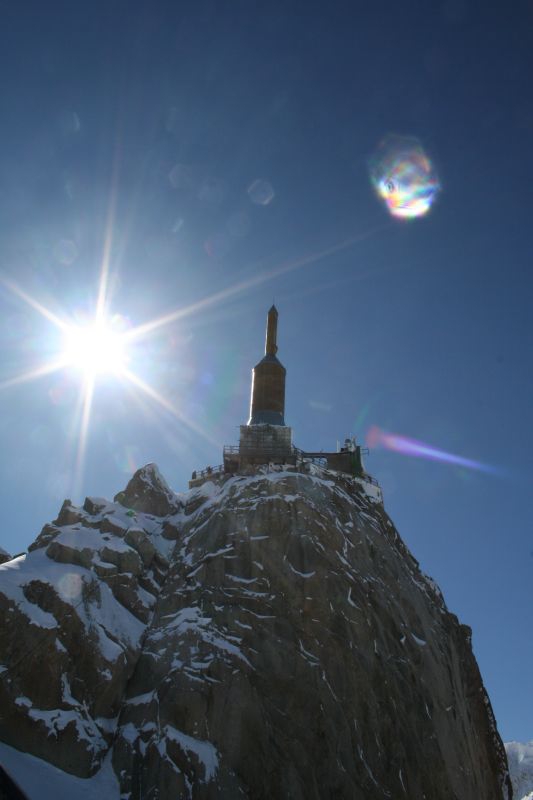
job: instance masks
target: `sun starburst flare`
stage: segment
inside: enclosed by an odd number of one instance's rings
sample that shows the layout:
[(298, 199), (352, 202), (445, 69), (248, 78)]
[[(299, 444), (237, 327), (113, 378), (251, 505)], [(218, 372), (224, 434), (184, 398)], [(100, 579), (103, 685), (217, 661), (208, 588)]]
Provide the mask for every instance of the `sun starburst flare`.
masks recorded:
[[(72, 489), (77, 492), (81, 489), (84, 467), (88, 445), (93, 405), (97, 382), (104, 380), (116, 379), (126, 383), (133, 389), (143, 394), (211, 444), (220, 445), (200, 426), (188, 418), (178, 408), (138, 375), (130, 368), (131, 354), (131, 339), (120, 317), (109, 315), (106, 293), (109, 277), (108, 254), (106, 250), (101, 275), (97, 305), (93, 316), (82, 324), (72, 321), (67, 315), (59, 316), (7, 278), (0, 276), (0, 282), (14, 294), (42, 316), (60, 332), (60, 345), (55, 357), (26, 371), (0, 382), (0, 390), (27, 383), (62, 370), (70, 370), (80, 373), (80, 394), (75, 417), (76, 438)], [(155, 326), (149, 326), (135, 337), (136, 341), (146, 337), (156, 328), (160, 328), (160, 323)]]
[(112, 271), (110, 267), (114, 209), (114, 199), (108, 215), (94, 314), (81, 325), (74, 314), (60, 314), (51, 310), (5, 275), (0, 274), (0, 283), (50, 323), (61, 335), (61, 345), (54, 357), (22, 373), (0, 382), (0, 390), (29, 382), (61, 370), (73, 370), (80, 375), (80, 394), (73, 420), (77, 439), (75, 461), (74, 487), (80, 487), (88, 444), (92, 410), (97, 385), (100, 381), (114, 379), (121, 381), (140, 396), (147, 398), (177, 419), (191, 431), (213, 445), (222, 446), (210, 434), (181, 411), (178, 404), (171, 402), (140, 376), (133, 368), (132, 347), (165, 327), (227, 301), (285, 274), (304, 268), (373, 236), (385, 228), (383, 224), (369, 228), (329, 246), (277, 265), (270, 269), (257, 269), (250, 277), (220, 290), (189, 305), (176, 309), (135, 327), (124, 327), (119, 317), (110, 314), (110, 300)]

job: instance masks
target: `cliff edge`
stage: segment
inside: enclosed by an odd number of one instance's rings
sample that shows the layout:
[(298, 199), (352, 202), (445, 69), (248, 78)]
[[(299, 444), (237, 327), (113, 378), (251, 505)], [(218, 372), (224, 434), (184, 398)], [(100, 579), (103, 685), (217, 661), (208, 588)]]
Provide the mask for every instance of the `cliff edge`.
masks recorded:
[[(266, 470), (254, 475), (219, 478), (180, 496), (172, 492), (154, 465), (140, 469), (114, 503), (89, 497), (79, 509), (66, 500), (56, 521), (45, 526), (28, 554), (0, 565), (0, 738), (7, 754), (22, 751), (27, 756), (1, 762), (22, 765), (34, 756), (89, 784), (103, 774), (112, 775), (117, 798), (252, 798), (393, 800), (512, 800), (505, 753), (471, 647), (471, 631), (448, 611), (437, 585), (422, 573), (379, 502), (371, 484), (307, 464), (299, 468)], [(10, 766), (14, 776), (24, 790), (24, 767)]]

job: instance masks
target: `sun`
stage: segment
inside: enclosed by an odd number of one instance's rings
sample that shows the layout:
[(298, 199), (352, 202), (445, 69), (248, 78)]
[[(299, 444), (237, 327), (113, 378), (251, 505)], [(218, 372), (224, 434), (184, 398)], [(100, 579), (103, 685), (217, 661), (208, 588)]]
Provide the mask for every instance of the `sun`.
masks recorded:
[[(143, 366), (143, 359), (139, 360), (139, 343), (151, 336), (155, 331), (248, 288), (248, 282), (222, 291), (189, 306), (177, 309), (154, 320), (132, 327), (127, 317), (111, 312), (110, 265), (114, 208), (111, 204), (109, 214), (94, 308), (52, 310), (30, 294), (0, 270), (0, 288), (5, 288), (39, 314), (52, 326), (53, 334), (50, 338), (45, 335), (41, 337), (43, 358), (27, 370), (0, 381), (0, 390), (25, 384), (69, 370), (77, 372), (80, 377), (78, 399), (73, 403), (71, 424), (73, 449), (71, 476), (71, 491), (75, 495), (81, 490), (86, 455), (90, 434), (92, 410), (98, 384), (112, 379), (136, 399), (144, 396), (187, 428), (217, 447), (221, 444), (184, 412), (179, 403), (163, 394), (138, 374), (137, 368)], [(52, 395), (43, 393), (43, 398)]]
[(124, 334), (116, 331), (110, 323), (102, 320), (83, 326), (68, 326), (64, 332), (64, 342), (63, 353), (66, 365), (77, 369), (88, 378), (93, 378), (99, 375), (120, 376), (126, 367), (127, 360), (126, 340)]

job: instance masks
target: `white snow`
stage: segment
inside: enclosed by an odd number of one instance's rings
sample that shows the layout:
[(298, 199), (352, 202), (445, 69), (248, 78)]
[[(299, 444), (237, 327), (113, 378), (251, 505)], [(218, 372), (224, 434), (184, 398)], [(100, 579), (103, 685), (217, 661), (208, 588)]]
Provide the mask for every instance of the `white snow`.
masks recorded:
[(253, 630), (252, 626), (248, 624), (243, 623), (237, 619), (234, 620), (234, 621), (237, 626), (244, 629), (249, 630)]
[(140, 472), (139, 477), (144, 484), (155, 489), (155, 490), (164, 494), (171, 503), (178, 501), (179, 503), (180, 497), (169, 486), (166, 480), (155, 463), (151, 463), (144, 466)]
[(348, 602), (351, 606), (359, 610), (360, 610), (360, 607), (352, 600), (351, 593), (352, 590), (351, 587), (349, 587), (348, 592), (348, 597), (347, 595)]
[(165, 736), (176, 743), (187, 753), (193, 753), (204, 767), (204, 781), (207, 782), (214, 778), (218, 769), (219, 762), (218, 753), (214, 745), (206, 741), (194, 738), (180, 731), (167, 724), (164, 729)]
[(58, 800), (64, 798), (74, 798), (78, 800), (119, 800), (120, 796), (119, 785), (111, 765), (111, 756), (106, 757), (103, 766), (92, 778), (84, 779), (71, 775), (38, 758), (21, 752), (0, 742), (0, 761), (3, 767), (9, 775), (18, 785), (30, 800)]
[(318, 666), (319, 662), (319, 658), (308, 651), (304, 646), (300, 638), (299, 643), (301, 653), (305, 656), (306, 659), (311, 666)]
[[(42, 570), (34, 569), (25, 562), (32, 556), (22, 555), (22, 556), (0, 565), (0, 587), (3, 594), (11, 598), (16, 604), (21, 612), (25, 614), (31, 624), (44, 628), (56, 628), (58, 623), (53, 615), (44, 611), (35, 604), (28, 602), (21, 587), (33, 580), (43, 580)], [(62, 565), (60, 572), (64, 575), (64, 566)]]
[(363, 489), (364, 493), (369, 500), (374, 503), (383, 503), (383, 497), (381, 488), (377, 485), (365, 480), (361, 478), (354, 477), (353, 480), (361, 485)]
[[(102, 581), (98, 581), (92, 571), (78, 565), (57, 563), (49, 558), (42, 548), (0, 565), (0, 592), (15, 602), (18, 608), (28, 619), (30, 624), (45, 628), (56, 628), (58, 624), (54, 616), (25, 598), (23, 588), (34, 581), (51, 585), (63, 601), (71, 605), (89, 632), (94, 630), (98, 635), (103, 656), (112, 663), (122, 654), (124, 646), (136, 646), (146, 627), (116, 600), (110, 588)], [(102, 536), (94, 531), (88, 531), (91, 541), (95, 536), (102, 543)], [(84, 584), (87, 588), (88, 602), (82, 602)], [(116, 536), (117, 548), (129, 547)], [(66, 537), (68, 542), (75, 534), (67, 530)], [(85, 542), (85, 531), (80, 538)]]
[[(49, 584), (80, 618), (89, 634), (98, 634), (101, 653), (110, 664), (118, 659), (128, 647), (137, 648), (147, 627), (116, 601), (110, 587), (91, 570), (74, 564), (57, 563), (40, 548), (0, 566), (0, 592), (13, 600), (31, 624), (46, 629), (59, 627), (55, 617), (27, 599), (23, 589), (34, 581)], [(257, 505), (276, 502), (292, 503), (297, 500), (299, 485), (312, 483), (316, 504), (316, 524), (325, 530), (333, 515), (326, 500), (334, 493), (353, 505), (355, 501), (321, 468), (310, 464), (308, 474), (296, 474), (293, 470), (275, 469), (248, 477), (236, 476), (223, 481), (209, 481), (181, 496), (171, 491), (155, 465), (148, 465), (143, 476), (145, 483), (155, 483), (181, 504), (181, 510), (168, 518), (178, 529), (182, 523), (192, 524), (187, 535), (179, 540), (182, 561), (191, 569), (186, 576), (191, 579), (211, 558), (232, 558), (236, 549), (232, 543), (207, 553), (202, 532), (216, 508), (228, 500), (247, 513)], [(96, 513), (92, 515), (82, 509), (74, 509), (80, 516), (80, 521), (70, 526), (62, 526), (54, 541), (66, 547), (91, 553), (91, 563), (103, 564), (101, 549), (106, 548), (120, 554), (132, 551), (122, 536), (133, 527), (144, 531), (161, 555), (168, 557), (176, 547), (176, 541), (162, 537), (162, 521), (151, 515), (128, 511), (122, 505), (91, 497)], [(82, 800), (118, 800), (120, 792), (108, 758), (97, 776), (86, 780), (71, 776), (40, 760), (0, 744), (0, 760), (31, 800), (72, 797)], [(166, 619), (160, 629), (151, 632), (150, 642), (156, 642), (172, 633), (184, 643), (189, 640), (192, 658), (174, 662), (171, 666), (185, 669), (193, 680), (213, 680), (203, 673), (214, 658), (237, 661), (254, 668), (241, 648), (242, 639), (217, 626), (198, 606), (192, 604)], [(92, 719), (83, 713), (83, 706), (73, 697), (67, 677), (62, 675), (63, 703), (68, 708), (46, 709), (35, 708), (29, 698), (19, 696), (17, 704), (26, 708), (28, 717), (44, 727), (47, 735), (55, 737), (68, 726), (75, 726), (78, 738), (87, 741), (96, 753), (107, 747), (101, 732), (115, 729), (116, 719)], [(178, 744), (185, 753), (194, 755), (203, 767), (205, 782), (216, 777), (220, 755), (210, 742), (195, 738), (168, 725), (160, 733), (163, 751), (168, 741)], [(269, 601), (274, 596), (265, 591), (253, 591), (247, 586), (261, 580), (227, 573), (223, 593), (234, 601), (235, 596)], [(353, 521), (342, 524), (335, 518), (337, 529), (344, 542), (344, 553), (336, 552), (338, 570), (356, 572), (347, 558), (349, 545), (354, 548)], [(357, 479), (370, 502), (381, 502), (381, 490), (370, 483)], [(95, 521), (107, 516), (120, 531), (120, 535), (95, 529)], [(123, 736), (131, 741), (139, 739), (139, 727), (129, 723), (120, 730)], [(299, 653), (313, 666), (320, 666), (320, 658), (306, 649), (300, 639)], [(155, 691), (125, 700), (130, 705), (148, 704), (155, 698)], [(359, 494), (354, 512), (363, 514), (374, 527), (378, 527), (375, 518), (361, 510), (368, 505)], [(300, 571), (287, 560), (288, 568), (301, 579), (313, 578), (315, 570)], [(148, 609), (155, 599), (143, 589), (138, 589), (139, 598)], [(235, 606), (236, 610), (264, 620), (275, 617)], [(269, 534), (250, 535), (246, 526), (244, 535), (252, 542), (268, 540)], [(337, 697), (325, 671), (320, 669), (322, 681), (333, 697)], [(266, 481), (270, 484), (260, 497), (254, 489), (257, 483)], [(184, 508), (197, 500), (201, 504), (187, 515)], [(358, 609), (349, 588), (347, 598), (349, 605)], [(235, 619), (236, 626), (250, 630), (252, 626)], [(411, 634), (416, 644), (425, 645), (425, 641)], [(56, 647), (64, 651), (64, 645), (56, 638)], [(252, 562), (262, 570), (261, 562)], [(234, 535), (243, 536), (239, 528)], [(315, 546), (325, 549), (317, 540)]]
[(533, 800), (533, 740), (527, 743), (523, 743), (512, 741), (505, 744), (509, 767), (514, 793), (514, 800)]
[[(165, 624), (165, 635), (172, 630), (181, 635), (192, 632), (222, 653), (235, 657), (244, 662), (249, 667), (253, 666), (239, 648), (230, 639), (235, 637), (224, 636), (212, 623), (212, 619), (204, 616), (197, 605), (180, 610), (174, 617), (173, 621)], [(152, 641), (156, 640), (161, 634), (156, 633), (150, 637)]]
[(133, 725), (134, 724), (130, 722), (120, 727), (120, 731), (121, 737), (127, 741), (131, 744), (135, 743), (139, 736), (139, 732), (137, 728)]
[(149, 704), (153, 700), (156, 695), (155, 690), (151, 691), (125, 700), (125, 703), (131, 705), (140, 705)]
[(87, 741), (90, 747), (94, 752), (98, 752), (106, 748), (106, 744), (94, 722), (88, 717), (82, 718), (77, 710), (53, 709), (49, 710), (39, 709), (33, 707), (28, 710), (28, 716), (35, 721), (43, 723), (48, 731), (47, 735), (57, 737), (58, 733), (72, 724), (76, 727), (78, 740), (83, 740)]
[(105, 547), (118, 552), (129, 552), (132, 548), (119, 537), (112, 535), (103, 535), (97, 530), (82, 526), (77, 528), (74, 526), (64, 526), (61, 531), (54, 541), (69, 547), (80, 550), (87, 549), (99, 551)]
[[(365, 758), (363, 750), (361, 746), (358, 746), (359, 757), (364, 765), (373, 783), (377, 786), (379, 785), (374, 776)], [(355, 719), (354, 722), (355, 724)]]
[(287, 564), (288, 564), (292, 572), (300, 577), (305, 579), (313, 577), (316, 573), (316, 571), (304, 572), (302, 572), (298, 570), (287, 560)]

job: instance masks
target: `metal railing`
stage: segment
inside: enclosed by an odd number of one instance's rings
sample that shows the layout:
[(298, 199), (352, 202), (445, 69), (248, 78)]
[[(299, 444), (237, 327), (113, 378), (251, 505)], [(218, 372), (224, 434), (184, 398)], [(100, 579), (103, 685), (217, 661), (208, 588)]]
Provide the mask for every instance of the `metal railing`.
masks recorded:
[(209, 466), (204, 469), (200, 471), (193, 471), (192, 476), (192, 480), (196, 480), (210, 477), (218, 475), (224, 473), (224, 465), (219, 465), (215, 466)]
[[(223, 456), (246, 455), (250, 456), (259, 455), (265, 459), (265, 464), (270, 459), (275, 459), (285, 457), (294, 458), (298, 461), (309, 461), (324, 468), (328, 468), (328, 455), (338, 455), (334, 453), (314, 452), (306, 452), (294, 446), (289, 450), (284, 447), (277, 447), (268, 448), (233, 445), (224, 445), (223, 450)], [(209, 466), (204, 469), (192, 473), (192, 481), (207, 479), (225, 473), (225, 464), (215, 466)], [(379, 488), (379, 482), (369, 474), (365, 473), (361, 475), (352, 475)], [(361, 448), (361, 453), (368, 455), (368, 448)]]
[[(328, 455), (338, 455), (335, 453), (311, 452), (307, 453), (293, 446), (293, 451), (296, 455), (296, 456), (302, 460), (308, 460), (314, 463), (327, 468), (328, 462)], [(353, 475), (380, 488), (380, 484), (377, 480), (367, 473), (363, 475)], [(367, 455), (369, 454), (369, 448), (361, 448), (362, 454)]]
[(290, 457), (295, 455), (295, 448), (289, 448), (282, 446), (262, 446), (241, 444), (240, 446), (224, 446), (223, 451), (224, 457), (234, 455), (245, 455), (249, 456), (260, 455), (266, 457), (270, 456), (273, 457)]

